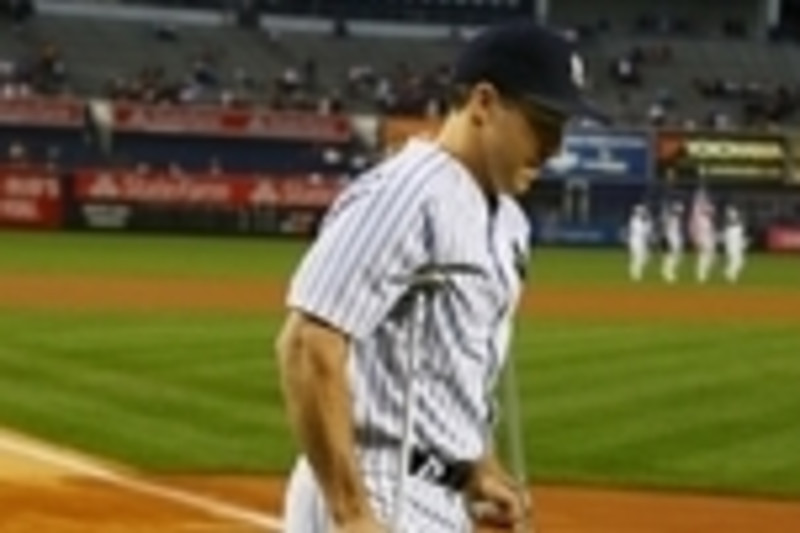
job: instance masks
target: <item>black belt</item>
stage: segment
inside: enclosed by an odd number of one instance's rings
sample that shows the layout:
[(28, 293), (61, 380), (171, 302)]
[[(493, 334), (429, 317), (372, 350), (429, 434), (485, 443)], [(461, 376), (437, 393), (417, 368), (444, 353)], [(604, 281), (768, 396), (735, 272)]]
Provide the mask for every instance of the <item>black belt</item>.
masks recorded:
[[(409, 474), (458, 492), (463, 491), (470, 479), (474, 463), (468, 460), (454, 460), (445, 456), (440, 452), (427, 448), (412, 447), (409, 459)], [(377, 431), (368, 432), (362, 429), (356, 429), (356, 440), (363, 449), (402, 449), (402, 441), (396, 438)]]
[(448, 460), (435, 451), (413, 448), (409, 460), (410, 474), (455, 491), (462, 491), (466, 486), (472, 474), (473, 462), (461, 460)]

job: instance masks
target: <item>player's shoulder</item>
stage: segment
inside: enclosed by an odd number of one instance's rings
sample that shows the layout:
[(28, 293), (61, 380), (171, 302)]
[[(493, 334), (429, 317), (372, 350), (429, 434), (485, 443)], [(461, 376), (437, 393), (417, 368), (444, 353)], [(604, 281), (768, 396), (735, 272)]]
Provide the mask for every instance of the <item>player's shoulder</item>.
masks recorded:
[(453, 173), (454, 162), (445, 152), (434, 143), (421, 139), (411, 138), (402, 149), (378, 165), (372, 171), (375, 181), (383, 188), (390, 190), (409, 188), (417, 188), (433, 194), (440, 190)]
[(329, 212), (329, 218), (347, 208), (372, 202), (388, 201), (405, 203), (410, 206), (424, 204), (429, 199), (437, 194), (438, 184), (447, 162), (446, 158), (442, 153), (429, 149), (424, 142), (408, 142), (403, 148), (356, 177), (337, 198)]

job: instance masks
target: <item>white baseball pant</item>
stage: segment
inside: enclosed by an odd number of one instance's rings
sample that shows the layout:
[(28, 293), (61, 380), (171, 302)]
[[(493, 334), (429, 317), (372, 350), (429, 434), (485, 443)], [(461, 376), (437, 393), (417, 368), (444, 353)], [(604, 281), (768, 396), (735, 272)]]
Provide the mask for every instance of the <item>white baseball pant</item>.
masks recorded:
[[(406, 483), (406, 500), (400, 529), (389, 533), (471, 533), (473, 529), (461, 495), (415, 476), (410, 476)], [(284, 510), (285, 533), (330, 533), (335, 531), (322, 494), (307, 459), (300, 458), (295, 466), (287, 489)], [(372, 506), (379, 520), (388, 526), (392, 516), (397, 475), (389, 469), (370, 470), (368, 465), (363, 471)], [(370, 460), (361, 466), (373, 464)], [(377, 464), (385, 465), (389, 463), (382, 461)]]

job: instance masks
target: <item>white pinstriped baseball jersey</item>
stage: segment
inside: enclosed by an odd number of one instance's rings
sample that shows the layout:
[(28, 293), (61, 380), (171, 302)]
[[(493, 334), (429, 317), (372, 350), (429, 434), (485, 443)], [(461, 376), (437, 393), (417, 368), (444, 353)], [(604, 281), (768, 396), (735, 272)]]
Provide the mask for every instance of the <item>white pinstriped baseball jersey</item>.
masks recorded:
[[(289, 306), (315, 316), (348, 334), (351, 339), (350, 376), (354, 418), (363, 469), (379, 516), (388, 517), (397, 458), (377, 444), (401, 442), (407, 358), (413, 349), (418, 359), (413, 444), (437, 450), (448, 458), (473, 460), (483, 455), (491, 439), (493, 416), (493, 389), (508, 350), (513, 312), (521, 290), (529, 242), (529, 227), (526, 217), (512, 198), (501, 195), (491, 202), (462, 165), (432, 142), (412, 139), (403, 150), (356, 181), (332, 206), (321, 232), (293, 277), (288, 297)], [(446, 490), (433, 486), (430, 491), (412, 491), (407, 513), (410, 532), (465, 531), (464, 516), (459, 498), (441, 492), (438, 499), (432, 493)], [(411, 276), (421, 268), (440, 268), (447, 280), (428, 301), (408, 299)], [(412, 331), (410, 324), (422, 305), (423, 321)]]

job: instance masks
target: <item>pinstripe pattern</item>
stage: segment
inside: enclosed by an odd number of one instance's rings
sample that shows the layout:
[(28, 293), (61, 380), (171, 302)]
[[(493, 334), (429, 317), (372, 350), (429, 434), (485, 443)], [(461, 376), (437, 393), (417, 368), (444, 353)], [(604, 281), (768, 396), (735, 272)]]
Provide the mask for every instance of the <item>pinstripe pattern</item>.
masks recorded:
[[(333, 205), (318, 238), (301, 263), (291, 283), (287, 304), (324, 320), (352, 337), (349, 373), (361, 463), (377, 509), (389, 508), (398, 461), (396, 449), (375, 447), (376, 442), (400, 443), (407, 356), (412, 351), (409, 323), (416, 306), (425, 305), (423, 323), (417, 324), (418, 375), (414, 376), (417, 400), (413, 439), (418, 446), (431, 447), (455, 459), (475, 459), (486, 451), (494, 415), (492, 391), (509, 345), (511, 318), (521, 288), (519, 251), (528, 249), (528, 222), (513, 200), (501, 196), (494, 210), (462, 165), (433, 144), (415, 139), (395, 156), (354, 183)], [(445, 532), (466, 531), (464, 510), (457, 495), (430, 496), (432, 492), (447, 492), (423, 480), (415, 480), (427, 489), (412, 490), (407, 515), (408, 531)], [(466, 272), (449, 275), (446, 287), (436, 293), (428, 304), (407, 298), (411, 287), (396, 280), (408, 280), (418, 268), (434, 264), (466, 264)]]

